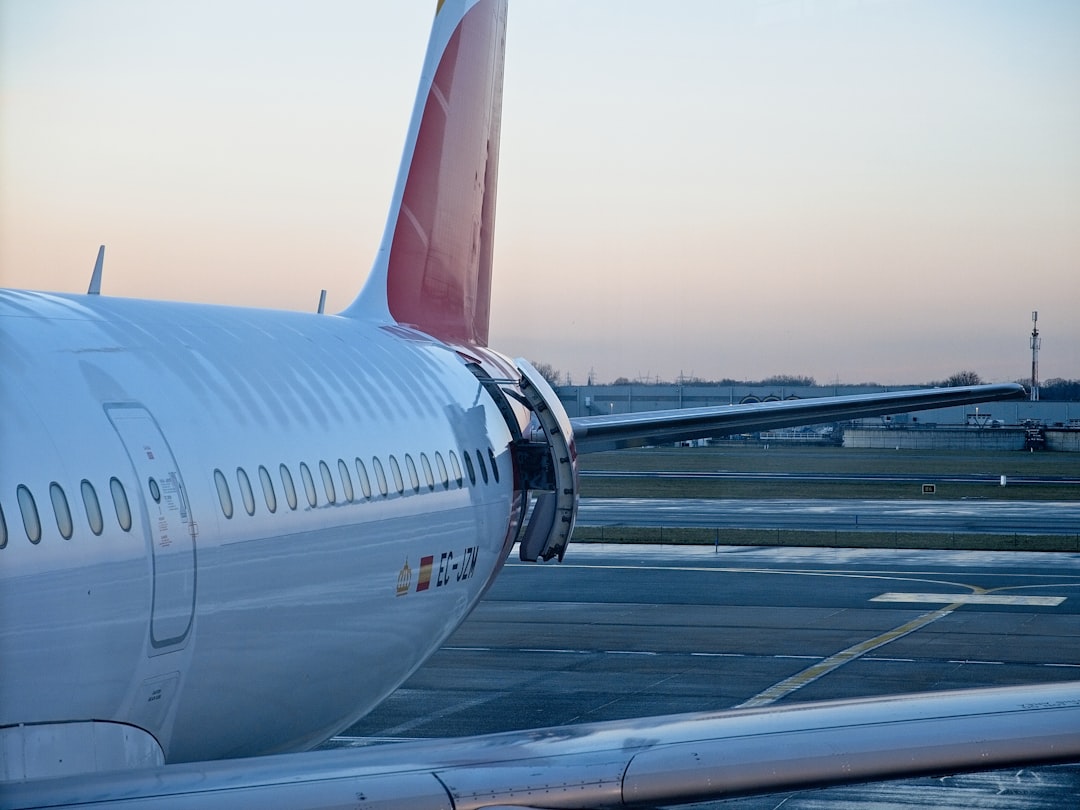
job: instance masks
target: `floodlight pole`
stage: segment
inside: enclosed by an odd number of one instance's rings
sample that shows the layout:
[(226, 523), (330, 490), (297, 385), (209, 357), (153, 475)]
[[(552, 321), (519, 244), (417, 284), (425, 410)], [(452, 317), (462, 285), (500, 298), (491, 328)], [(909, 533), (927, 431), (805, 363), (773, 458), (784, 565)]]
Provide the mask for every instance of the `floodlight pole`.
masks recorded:
[(1033, 310), (1032, 315), (1033, 327), (1030, 340), (1030, 347), (1032, 351), (1031, 381), (1030, 390), (1030, 400), (1034, 402), (1039, 400), (1038, 368), (1038, 355), (1041, 344), (1041, 340), (1037, 326), (1037, 320), (1038, 312)]

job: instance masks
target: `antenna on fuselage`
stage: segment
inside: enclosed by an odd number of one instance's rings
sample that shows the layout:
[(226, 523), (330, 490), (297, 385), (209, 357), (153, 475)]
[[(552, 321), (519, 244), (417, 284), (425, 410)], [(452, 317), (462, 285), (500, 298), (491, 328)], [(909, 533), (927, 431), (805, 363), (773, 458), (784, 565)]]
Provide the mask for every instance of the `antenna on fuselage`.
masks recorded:
[(87, 292), (88, 295), (99, 295), (100, 293), (102, 271), (105, 246), (101, 245), (98, 252), (91, 279)]
[(319, 301), (317, 309), (317, 314), (324, 314), (327, 291), (326, 289), (322, 289), (320, 293)]

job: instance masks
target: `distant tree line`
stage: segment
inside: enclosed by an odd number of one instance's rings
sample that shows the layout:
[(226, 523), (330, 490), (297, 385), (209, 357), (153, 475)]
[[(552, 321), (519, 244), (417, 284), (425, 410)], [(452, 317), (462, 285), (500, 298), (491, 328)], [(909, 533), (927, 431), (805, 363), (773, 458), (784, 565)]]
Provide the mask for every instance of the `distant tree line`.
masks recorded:
[(553, 387), (559, 386), (564, 384), (562, 372), (549, 363), (538, 361), (532, 363), (537, 372)]
[[(1076, 402), (1080, 401), (1080, 379), (1053, 378), (1039, 383), (1039, 398), (1043, 400)], [(1026, 385), (1030, 385), (1030, 380), (1018, 380), (1017, 382)]]
[[(725, 378), (717, 380), (711, 380), (695, 376), (681, 375), (674, 384), (687, 385), (714, 386), (775, 386), (798, 387), (813, 387), (818, 385), (813, 377), (797, 375), (775, 375), (759, 380), (739, 380), (731, 378)], [(632, 380), (624, 376), (620, 376), (613, 381), (613, 385), (628, 385), (633, 384), (640, 385), (671, 384), (658, 379)]]
[[(1080, 401), (1080, 379), (1052, 378), (1039, 383), (1039, 396), (1040, 400), (1073, 402)], [(929, 383), (933, 386), (965, 386), (983, 384), (983, 379), (974, 371), (961, 371), (940, 382)], [(1016, 382), (1029, 388), (1031, 379), (1018, 379)]]
[(981, 385), (983, 381), (980, 375), (973, 371), (965, 370), (960, 371), (941, 381), (936, 381), (928, 383), (928, 387), (945, 387), (968, 386)]

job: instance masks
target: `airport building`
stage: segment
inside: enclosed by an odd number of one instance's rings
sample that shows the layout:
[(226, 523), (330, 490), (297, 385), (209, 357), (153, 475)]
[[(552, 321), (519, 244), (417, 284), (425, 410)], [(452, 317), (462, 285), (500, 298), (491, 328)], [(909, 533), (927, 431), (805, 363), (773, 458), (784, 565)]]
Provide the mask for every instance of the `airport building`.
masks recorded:
[[(752, 440), (781, 443), (842, 443), (846, 447), (918, 449), (969, 449), (973, 450), (1038, 449), (1080, 452), (1080, 402), (1016, 400), (940, 409), (859, 420), (841, 425), (815, 425), (757, 435)], [(920, 386), (788, 386), (677, 384), (640, 384), (560, 386), (556, 390), (570, 417), (729, 405), (826, 396), (839, 396), (905, 390)]]

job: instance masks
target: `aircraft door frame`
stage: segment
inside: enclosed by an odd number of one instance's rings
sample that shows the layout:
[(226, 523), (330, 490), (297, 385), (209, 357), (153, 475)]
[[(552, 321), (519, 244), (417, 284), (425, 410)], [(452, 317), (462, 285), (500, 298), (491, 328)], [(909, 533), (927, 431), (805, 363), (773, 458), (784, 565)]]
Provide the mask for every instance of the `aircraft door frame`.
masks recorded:
[(197, 578), (196, 555), (196, 525), (178, 464), (157, 422), (146, 408), (138, 404), (113, 404), (105, 406), (105, 410), (125, 449), (135, 472), (146, 540), (151, 548), (152, 588), (149, 634), (152, 656), (169, 652), (183, 645), (190, 633), (194, 619)]

